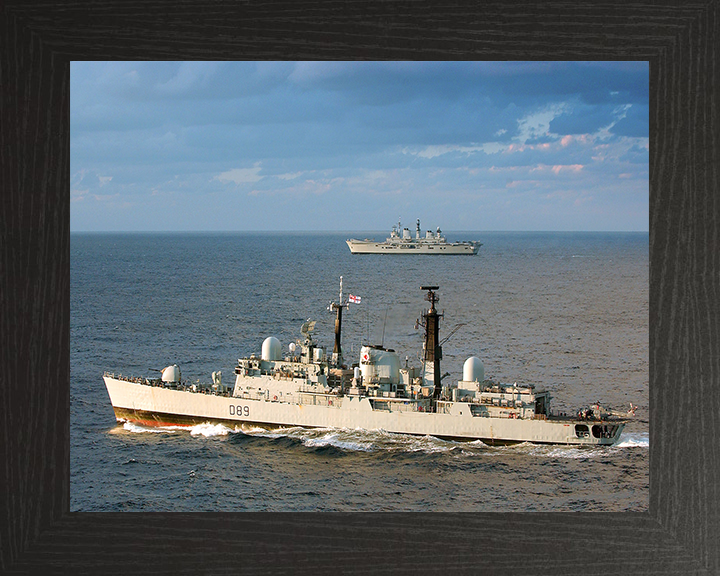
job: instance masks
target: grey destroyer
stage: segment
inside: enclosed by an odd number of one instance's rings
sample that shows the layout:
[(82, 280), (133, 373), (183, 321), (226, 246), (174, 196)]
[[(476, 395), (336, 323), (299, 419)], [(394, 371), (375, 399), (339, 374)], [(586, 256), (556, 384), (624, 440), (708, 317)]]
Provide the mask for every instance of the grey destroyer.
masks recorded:
[(483, 244), (474, 241), (448, 242), (439, 228), (434, 232), (428, 230), (422, 236), (420, 226), (420, 220), (417, 218), (415, 236), (413, 238), (408, 228), (403, 228), (400, 220), (397, 226), (393, 226), (389, 236), (383, 243), (370, 239), (359, 240), (349, 238), (346, 242), (352, 254), (402, 254), (406, 255), (414, 254), (449, 255), (477, 255), (479, 247)]
[(104, 380), (117, 420), (134, 422), (148, 426), (189, 426), (205, 423), (221, 423), (231, 427), (256, 426), (271, 429), (291, 427), (360, 429), (461, 440), (479, 440), (492, 446), (525, 442), (574, 445), (611, 445), (618, 441), (625, 425), (636, 409), (631, 404), (628, 412), (615, 411), (598, 404), (583, 408), (571, 415), (558, 414), (550, 410), (550, 392), (532, 384), (501, 384), (485, 378), (483, 362), (473, 355), (464, 362), (462, 377), (445, 384), (440, 368), (444, 340), (440, 340), (440, 321), (444, 314), (437, 312), (438, 286), (423, 286), (429, 305), (416, 324), (425, 330), (419, 366), (409, 366), (407, 357), (403, 363), (395, 350), (382, 346), (363, 344), (357, 361), (346, 364), (341, 345), (342, 314), (358, 297), (343, 299), (341, 278), (340, 298), (328, 307), (335, 315), (335, 337), (332, 353), (316, 343), (313, 336), (315, 321), (302, 324), (300, 340), (289, 344), (285, 353), (279, 340), (271, 335), (263, 341), (260, 354), (239, 359), (235, 369), (234, 385), (225, 387), (220, 373), (212, 373), (212, 383), (194, 384), (182, 380), (180, 369), (174, 364), (165, 368), (159, 378), (133, 377), (104, 373)]

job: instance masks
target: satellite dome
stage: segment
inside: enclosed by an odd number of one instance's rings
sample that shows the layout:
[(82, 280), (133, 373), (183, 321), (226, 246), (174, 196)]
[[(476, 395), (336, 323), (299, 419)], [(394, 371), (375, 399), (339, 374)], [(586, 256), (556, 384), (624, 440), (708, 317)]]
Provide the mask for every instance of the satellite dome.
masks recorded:
[(162, 372), (162, 376), (161, 378), (163, 382), (179, 382), (181, 377), (181, 372), (177, 364), (166, 367)]
[(468, 382), (480, 382), (484, 381), (484, 366), (481, 360), (477, 357), (473, 356), (466, 360), (463, 366), (463, 381)]
[(281, 344), (279, 340), (275, 337), (272, 336), (265, 339), (262, 345), (261, 355), (261, 359), (265, 361), (277, 361), (281, 359)]

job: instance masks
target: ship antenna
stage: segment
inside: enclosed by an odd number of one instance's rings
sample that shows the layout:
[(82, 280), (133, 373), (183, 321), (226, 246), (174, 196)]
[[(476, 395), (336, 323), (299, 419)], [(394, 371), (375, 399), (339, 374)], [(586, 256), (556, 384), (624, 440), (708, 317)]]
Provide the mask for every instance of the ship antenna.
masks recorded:
[(340, 275), (340, 282), (339, 303), (331, 302), (328, 310), (336, 312), (335, 327), (335, 338), (333, 352), (333, 361), (338, 366), (342, 364), (341, 334), (342, 326), (342, 312), (343, 308), (348, 308), (348, 303), (343, 301), (343, 277)]
[(384, 319), (382, 336), (381, 343), (381, 347), (385, 348), (384, 347), (384, 338), (386, 323), (389, 308), (386, 308), (385, 316)]
[(369, 337), (369, 310), (366, 309), (366, 342), (370, 343), (369, 342), (370, 340)]

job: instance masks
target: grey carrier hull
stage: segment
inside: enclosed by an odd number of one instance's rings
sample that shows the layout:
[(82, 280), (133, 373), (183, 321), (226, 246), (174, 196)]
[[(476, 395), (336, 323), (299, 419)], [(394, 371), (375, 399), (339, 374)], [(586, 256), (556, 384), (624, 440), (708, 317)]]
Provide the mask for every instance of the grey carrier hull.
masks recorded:
[(391, 254), (414, 255), (424, 254), (429, 255), (477, 255), (481, 243), (472, 241), (456, 242), (448, 242), (439, 229), (434, 233), (428, 230), (424, 236), (421, 235), (419, 219), (417, 220), (415, 238), (412, 237), (408, 228), (402, 228), (400, 222), (392, 228), (390, 236), (383, 242), (367, 239), (362, 240), (348, 239), (347, 244), (353, 254)]

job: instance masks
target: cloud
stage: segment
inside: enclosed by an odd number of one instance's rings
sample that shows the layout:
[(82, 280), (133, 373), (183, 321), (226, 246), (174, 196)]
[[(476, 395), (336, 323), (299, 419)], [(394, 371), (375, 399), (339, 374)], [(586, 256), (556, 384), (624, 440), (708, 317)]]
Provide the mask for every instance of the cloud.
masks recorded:
[(635, 164), (642, 164), (649, 165), (649, 144), (647, 141), (641, 145), (642, 144), (634, 144), (626, 149), (623, 154), (619, 155), (619, 160), (623, 162), (627, 162)]
[(538, 137), (547, 135), (550, 130), (550, 125), (556, 117), (563, 113), (566, 107), (564, 104), (557, 104), (540, 111), (534, 112), (518, 120), (518, 134), (515, 139), (523, 144), (529, 140), (534, 139)]
[(575, 103), (574, 105), (566, 107), (562, 114), (557, 117), (552, 119), (549, 126), (550, 131), (559, 135), (570, 135), (593, 134), (613, 123), (615, 119), (613, 112), (616, 106), (596, 106), (579, 103)]
[(258, 166), (250, 169), (241, 169), (237, 168), (222, 173), (214, 177), (214, 179), (224, 182), (234, 182), (235, 184), (254, 183), (264, 179), (259, 174), (262, 168)]
[[(573, 185), (602, 186), (604, 181), (640, 186), (648, 171), (648, 63), (492, 62), (72, 62), (71, 67), (71, 197), (74, 203), (73, 229), (83, 221), (86, 229), (120, 225), (92, 196), (118, 194), (120, 199), (132, 198), (137, 210), (158, 211), (161, 203), (150, 194), (173, 191), (178, 211), (204, 214), (198, 225), (237, 211), (238, 203), (252, 201), (258, 215), (255, 227), (278, 227), (278, 219), (261, 215), (275, 213), (280, 200), (300, 223), (327, 226), (304, 200), (324, 193), (341, 219), (331, 225), (342, 226), (343, 213), (357, 210), (358, 199), (372, 194), (373, 202), (362, 208), (365, 221), (424, 202), (438, 212), (446, 205), (465, 215), (477, 209), (478, 197), (489, 198), (500, 190), (507, 197), (507, 176), (522, 194), (540, 182), (549, 189)], [(452, 230), (455, 215), (437, 215)], [(633, 178), (618, 179), (620, 174), (638, 174)], [(237, 194), (236, 186), (255, 195)], [(95, 214), (84, 206), (98, 206)], [(228, 229), (237, 224), (227, 218)], [(534, 209), (527, 210), (529, 223)]]
[(575, 173), (579, 172), (585, 167), (582, 165), (574, 164), (572, 165), (554, 165), (551, 169), (553, 173), (558, 174), (562, 171), (574, 172)]
[(84, 200), (89, 193), (89, 189), (80, 190), (76, 189), (71, 189), (70, 193), (71, 199), (70, 197), (71, 203), (76, 202)]
[(411, 154), (423, 158), (430, 159), (452, 153), (466, 154), (470, 154), (478, 152), (485, 151), (485, 145), (481, 146), (440, 145), (434, 145), (430, 146), (427, 146), (418, 151), (412, 151), (407, 148), (403, 149), (403, 154)]
[(623, 116), (610, 128), (610, 132), (618, 136), (637, 137), (648, 137), (649, 133), (649, 105), (645, 104), (635, 104), (628, 107)]
[(276, 175), (276, 177), (281, 179), (284, 180), (290, 180), (295, 179), (301, 176), (306, 172), (303, 171), (298, 171), (300, 172), (288, 173), (287, 173)]
[(573, 143), (578, 143), (584, 145), (592, 145), (596, 139), (594, 137), (588, 134), (575, 134), (571, 135), (564, 135), (560, 141), (561, 147), (566, 147)]
[(552, 120), (549, 127), (551, 132), (561, 135), (596, 135), (602, 138), (614, 136), (649, 137), (648, 105), (623, 104), (619, 105), (615, 104), (591, 105), (576, 103), (564, 110), (562, 114)]

